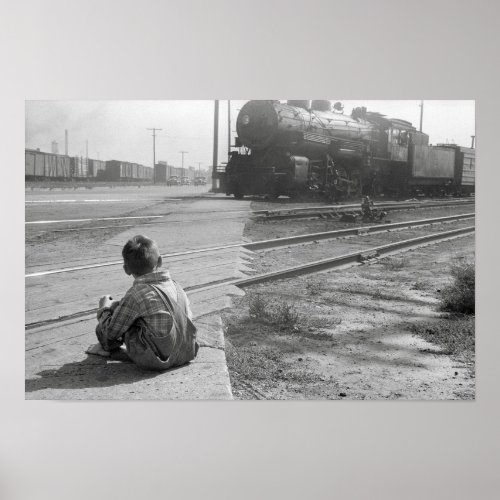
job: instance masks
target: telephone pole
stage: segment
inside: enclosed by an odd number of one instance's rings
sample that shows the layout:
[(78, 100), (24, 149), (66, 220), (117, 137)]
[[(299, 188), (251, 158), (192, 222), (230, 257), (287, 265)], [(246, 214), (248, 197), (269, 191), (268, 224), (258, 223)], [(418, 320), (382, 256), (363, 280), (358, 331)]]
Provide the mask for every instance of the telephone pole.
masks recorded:
[(201, 174), (201, 166), (202, 162), (196, 162), (198, 166), (198, 175), (200, 178)]
[(227, 101), (228, 105), (228, 161), (229, 161), (231, 154), (231, 110), (230, 105), (231, 101), (229, 100)]
[(181, 166), (182, 170), (182, 174), (183, 178), (185, 176), (184, 167), (184, 155), (188, 153), (187, 151), (182, 151), (178, 152), (182, 155), (182, 162)]
[(421, 99), (420, 109), (421, 107), (420, 114), (420, 127), (419, 131), (422, 132), (423, 118), (424, 101), (422, 100)]
[(217, 188), (217, 174), (218, 152), (218, 139), (219, 117), (219, 100), (215, 100), (214, 113), (214, 138), (213, 149), (212, 182), (212, 189), (214, 192)]
[(153, 132), (152, 137), (153, 135), (153, 183), (156, 184), (156, 170), (155, 165), (156, 167), (155, 152), (155, 146), (156, 132), (159, 131), (163, 130), (164, 129), (156, 128), (147, 128), (147, 130), (152, 130)]

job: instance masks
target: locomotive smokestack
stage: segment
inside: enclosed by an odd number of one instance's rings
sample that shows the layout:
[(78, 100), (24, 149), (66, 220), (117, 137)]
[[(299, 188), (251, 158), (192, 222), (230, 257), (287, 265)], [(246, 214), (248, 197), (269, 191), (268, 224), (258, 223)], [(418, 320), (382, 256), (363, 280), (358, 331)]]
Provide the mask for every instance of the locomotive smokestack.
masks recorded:
[(471, 148), (474, 149), (475, 145), (475, 135), (471, 135), (471, 140), (472, 140), (471, 144)]
[(331, 112), (332, 108), (331, 101), (327, 100), (313, 100), (311, 105), (311, 109), (316, 111)]

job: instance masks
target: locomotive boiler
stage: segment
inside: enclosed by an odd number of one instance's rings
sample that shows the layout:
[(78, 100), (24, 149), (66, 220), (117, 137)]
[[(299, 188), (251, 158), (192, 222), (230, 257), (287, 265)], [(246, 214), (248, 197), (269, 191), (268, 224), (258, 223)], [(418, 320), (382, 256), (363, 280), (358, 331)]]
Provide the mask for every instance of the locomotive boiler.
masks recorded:
[[(442, 188), (455, 183), (454, 159), (448, 149), (438, 152), (428, 145), (428, 136), (416, 130), (409, 121), (388, 118), (378, 113), (368, 111), (364, 108), (355, 108), (350, 116), (344, 114), (341, 103), (335, 103), (332, 109), (331, 101), (321, 100), (312, 101), (302, 100), (288, 101), (284, 103), (277, 101), (254, 101), (245, 104), (240, 111), (237, 120), (237, 134), (236, 145), (240, 149), (231, 153), (224, 177), (225, 193), (240, 198), (245, 195), (295, 196), (304, 193), (318, 193), (330, 200), (365, 194), (376, 195), (380, 194), (395, 195), (417, 191), (421, 185)], [(415, 177), (414, 172), (420, 173), (421, 178)]]

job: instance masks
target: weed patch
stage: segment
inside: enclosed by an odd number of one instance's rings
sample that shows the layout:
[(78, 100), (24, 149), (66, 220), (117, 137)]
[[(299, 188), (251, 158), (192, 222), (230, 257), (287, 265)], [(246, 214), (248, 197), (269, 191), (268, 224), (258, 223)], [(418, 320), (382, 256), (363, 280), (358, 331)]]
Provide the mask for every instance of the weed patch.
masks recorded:
[(299, 313), (295, 309), (295, 305), (287, 302), (266, 302), (261, 295), (254, 295), (249, 300), (249, 316), (262, 322), (274, 326), (279, 330), (292, 329), (297, 329), (298, 325), (301, 320)]
[(408, 262), (407, 261), (407, 257), (405, 256), (401, 256), (403, 257), (390, 257), (383, 260), (383, 263), (386, 268), (392, 271), (395, 271), (400, 270), (406, 267), (407, 267)]
[(255, 295), (250, 298), (249, 303), (249, 317), (257, 319), (261, 319), (266, 317), (268, 313), (267, 306), (266, 302), (261, 295)]
[(452, 316), (449, 318), (441, 320), (434, 323), (430, 323), (410, 326), (413, 333), (436, 345), (441, 346), (444, 350), (443, 354), (459, 356), (469, 362), (473, 360), (475, 349), (475, 318), (470, 316)]
[(471, 315), (475, 314), (475, 266), (474, 262), (466, 262), (461, 264), (456, 265), (451, 268), (451, 274), (453, 278), (453, 283), (441, 291), (441, 310), (451, 312)]

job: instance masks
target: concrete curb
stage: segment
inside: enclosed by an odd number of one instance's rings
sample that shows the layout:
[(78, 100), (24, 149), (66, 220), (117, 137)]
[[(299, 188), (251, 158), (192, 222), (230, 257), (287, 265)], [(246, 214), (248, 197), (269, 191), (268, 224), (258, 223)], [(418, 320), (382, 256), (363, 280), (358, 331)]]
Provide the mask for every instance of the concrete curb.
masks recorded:
[[(85, 349), (95, 341), (93, 330), (95, 319), (87, 319), (74, 323), (51, 328), (41, 332), (31, 331), (27, 337), (26, 368), (26, 399), (48, 400), (231, 400), (232, 396), (224, 349), (224, 341), (221, 317), (214, 313), (197, 322), (201, 346), (197, 358), (188, 365), (161, 373), (146, 371), (129, 362), (124, 362), (123, 358), (108, 359), (85, 354)], [(71, 327), (71, 335), (64, 335), (63, 329)]]

